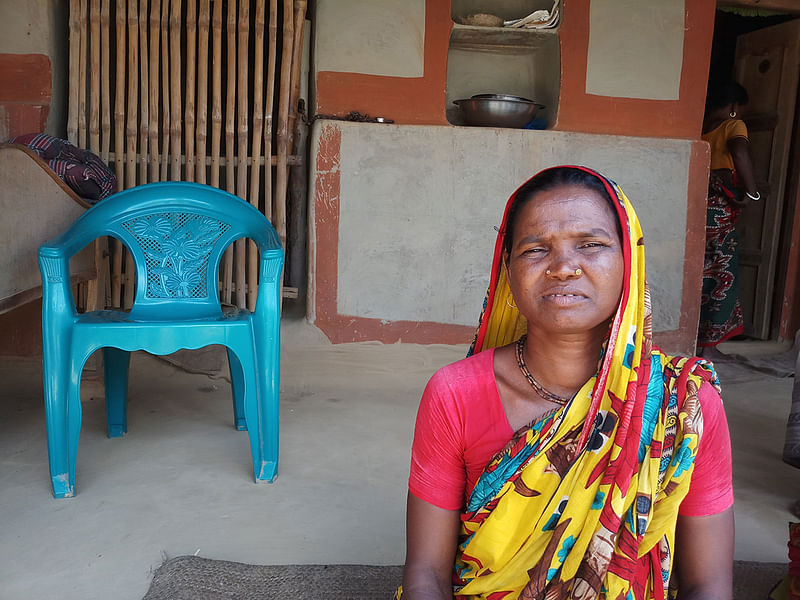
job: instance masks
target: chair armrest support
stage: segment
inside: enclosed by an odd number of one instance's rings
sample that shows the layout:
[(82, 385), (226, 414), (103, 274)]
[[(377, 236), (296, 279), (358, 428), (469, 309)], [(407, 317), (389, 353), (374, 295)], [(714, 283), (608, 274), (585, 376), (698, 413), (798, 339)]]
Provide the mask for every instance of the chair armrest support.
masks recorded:
[(42, 246), (39, 251), (39, 263), (42, 281), (43, 311), (53, 314), (63, 312), (63, 308), (67, 308), (70, 315), (75, 316), (76, 311), (72, 294), (68, 258), (56, 248), (50, 248)]

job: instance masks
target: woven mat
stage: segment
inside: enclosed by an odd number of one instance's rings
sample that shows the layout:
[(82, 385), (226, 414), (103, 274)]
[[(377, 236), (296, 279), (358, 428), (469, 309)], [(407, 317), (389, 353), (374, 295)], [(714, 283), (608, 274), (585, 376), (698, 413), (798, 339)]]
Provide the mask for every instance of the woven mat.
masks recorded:
[(401, 581), (402, 567), (394, 566), (336, 565), (294, 565), (260, 566), (188, 556), (183, 556), (168, 560), (156, 570), (151, 586), (143, 600), (255, 600), (290, 599), (361, 600), (390, 599)]
[[(167, 561), (156, 570), (151, 586), (143, 600), (267, 600), (280, 599), (371, 600), (390, 599), (401, 579), (402, 566), (333, 565), (294, 565), (260, 566), (188, 556), (182, 556)], [(787, 565), (782, 563), (765, 563), (736, 561), (734, 571), (734, 600), (766, 600), (768, 592), (786, 573)]]

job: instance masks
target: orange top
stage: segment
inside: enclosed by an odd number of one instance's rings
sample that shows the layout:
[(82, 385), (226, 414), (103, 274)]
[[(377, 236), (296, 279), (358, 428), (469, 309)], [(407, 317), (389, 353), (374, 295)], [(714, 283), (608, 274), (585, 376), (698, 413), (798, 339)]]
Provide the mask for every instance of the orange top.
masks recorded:
[(702, 135), (702, 139), (710, 144), (711, 148), (711, 169), (724, 169), (735, 170), (733, 160), (728, 147), (728, 141), (739, 136), (749, 141), (747, 128), (743, 121), (736, 119), (727, 119), (714, 129)]

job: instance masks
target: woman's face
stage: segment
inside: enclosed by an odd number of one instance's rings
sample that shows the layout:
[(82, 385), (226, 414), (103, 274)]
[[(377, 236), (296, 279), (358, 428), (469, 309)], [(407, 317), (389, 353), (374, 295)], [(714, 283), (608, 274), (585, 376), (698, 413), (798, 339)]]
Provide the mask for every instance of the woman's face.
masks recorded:
[(529, 329), (538, 329), (554, 333), (605, 332), (618, 306), (622, 290), (624, 273), (624, 259), (617, 227), (617, 218), (608, 202), (596, 191), (580, 185), (565, 185), (536, 193), (523, 207), (514, 226), (512, 248), (507, 260), (509, 282), (514, 299), (522, 315), (528, 319)]

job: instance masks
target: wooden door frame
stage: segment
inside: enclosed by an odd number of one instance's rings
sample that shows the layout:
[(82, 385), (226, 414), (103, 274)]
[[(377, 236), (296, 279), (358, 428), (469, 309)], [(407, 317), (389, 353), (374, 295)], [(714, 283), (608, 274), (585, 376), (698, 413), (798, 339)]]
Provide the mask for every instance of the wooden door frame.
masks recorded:
[[(790, 151), (790, 167), (787, 177), (787, 188), (785, 199), (786, 218), (792, 220), (792, 224), (789, 230), (789, 238), (781, 244), (779, 260), (779, 267), (785, 265), (786, 273), (782, 290), (775, 289), (780, 292), (780, 315), (777, 327), (777, 334), (778, 340), (793, 340), (800, 327), (800, 143), (800, 103), (795, 107), (794, 131)], [(800, 101), (800, 90), (798, 90), (798, 104)], [(785, 255), (786, 259), (782, 260)]]

